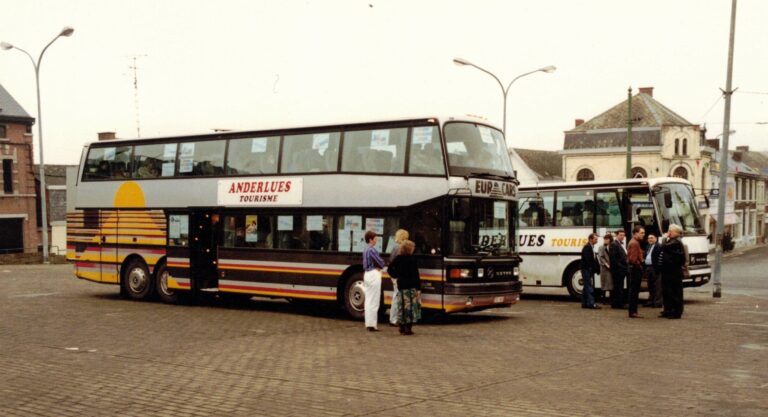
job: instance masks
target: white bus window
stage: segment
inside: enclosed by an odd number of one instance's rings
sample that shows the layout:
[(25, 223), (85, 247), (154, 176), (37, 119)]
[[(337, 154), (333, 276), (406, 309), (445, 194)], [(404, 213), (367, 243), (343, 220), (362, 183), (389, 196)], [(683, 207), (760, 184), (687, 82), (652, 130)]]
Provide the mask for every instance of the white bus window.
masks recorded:
[(173, 143), (171, 144), (162, 144), (140, 145), (135, 147), (133, 158), (133, 177), (140, 179), (163, 177), (169, 177), (174, 175), (177, 144)]
[(300, 173), (333, 172), (337, 171), (339, 152), (339, 143), (340, 133), (336, 132), (286, 136), (283, 139), (283, 145), (280, 171), (283, 173)]
[(252, 138), (236, 139), (230, 140), (229, 145), (227, 159), (227, 175), (235, 175), (270, 174), (277, 173), (277, 166), (279, 147), (279, 137), (264, 137), (262, 138)]
[(119, 180), (126, 179), (131, 177), (131, 158), (133, 146), (122, 146), (120, 147), (91, 148), (88, 153), (84, 169), (84, 173), (83, 180), (89, 180), (108, 179)]
[(554, 192), (541, 192), (537, 193), (520, 193), (519, 198), (520, 228), (532, 227), (543, 227), (552, 226), (552, 214), (554, 210)]
[(555, 214), (557, 225), (566, 227), (573, 226), (592, 226), (593, 220), (594, 207), (593, 192), (590, 190), (575, 190), (573, 191), (558, 191), (556, 200), (557, 204)]
[(407, 133), (407, 129), (401, 128), (399, 129), (387, 129), (356, 131), (346, 132), (344, 138), (344, 146), (342, 158), (342, 171), (347, 172), (382, 173), (404, 173), (405, 157), (405, 148)]
[(178, 154), (178, 171), (180, 176), (211, 176), (222, 175), (224, 172), (224, 158), (225, 140), (213, 140), (211, 141), (202, 141), (181, 143)]
[(597, 191), (595, 200), (596, 222), (596, 226), (601, 227), (618, 228), (623, 227), (620, 202), (617, 195), (616, 191)]
[(409, 173), (414, 174), (437, 175), (444, 175), (445, 171), (443, 154), (441, 148), (437, 128), (433, 126), (412, 127), (409, 166)]

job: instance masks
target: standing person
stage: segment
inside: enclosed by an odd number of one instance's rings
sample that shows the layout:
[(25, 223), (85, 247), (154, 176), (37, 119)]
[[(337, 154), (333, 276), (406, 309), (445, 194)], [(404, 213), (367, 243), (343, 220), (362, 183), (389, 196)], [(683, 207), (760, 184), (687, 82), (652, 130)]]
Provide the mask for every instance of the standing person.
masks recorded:
[(657, 308), (662, 307), (662, 295), (661, 278), (658, 264), (661, 251), (661, 247), (657, 242), (656, 236), (652, 234), (648, 234), (647, 239), (648, 244), (646, 250), (645, 262), (644, 263), (646, 281), (649, 289), (649, 295), (647, 303), (643, 306)]
[(409, 240), (404, 240), (401, 245), (399, 254), (395, 260), (390, 264), (389, 273), (397, 278), (398, 282), (398, 312), (399, 310), (398, 322), (400, 329), (400, 333), (404, 335), (412, 335), (412, 325), (419, 320), (421, 316), (420, 299), (420, 291), (421, 285), (419, 271), (416, 259), (413, 255), (415, 244)]
[(601, 307), (595, 304), (593, 292), (594, 290), (594, 275), (600, 272), (600, 268), (599, 263), (593, 246), (597, 243), (598, 237), (596, 233), (590, 233), (588, 237), (588, 241), (582, 249), (581, 255), (580, 268), (583, 282), (582, 301), (582, 308), (591, 309), (600, 309)]
[(613, 236), (608, 232), (603, 238), (605, 243), (598, 249), (598, 260), (600, 265), (601, 291), (602, 289), (603, 304), (607, 304), (608, 293), (612, 293), (613, 289), (612, 275), (610, 268), (610, 263), (609, 248), (613, 241)]
[(671, 319), (680, 319), (683, 313), (684, 306), (682, 281), (683, 275), (683, 269), (685, 265), (685, 249), (680, 238), (682, 234), (682, 228), (675, 224), (671, 224), (668, 229), (668, 236), (661, 249), (661, 273), (664, 309), (659, 317), (665, 317)]
[(364, 304), (365, 314), (365, 325), (367, 330), (371, 332), (378, 331), (377, 324), (378, 312), (380, 304), (381, 286), (381, 270), (385, 265), (378, 252), (375, 247), (377, 237), (375, 232), (368, 230), (364, 236), (365, 241), (368, 245), (363, 252), (364, 281), (363, 286), (365, 294), (365, 300)]
[(633, 228), (633, 237), (629, 244), (627, 258), (629, 266), (629, 274), (628, 289), (629, 293), (628, 308), (628, 313), (630, 318), (642, 318), (638, 313), (638, 301), (644, 266), (644, 252), (640, 243), (643, 241), (645, 232), (643, 227), (638, 225)]
[(616, 238), (609, 249), (610, 266), (613, 282), (613, 289), (611, 293), (611, 309), (623, 309), (624, 301), (624, 281), (627, 274), (627, 251), (624, 246), (625, 230), (618, 230), (615, 232)]
[[(390, 309), (390, 325), (397, 326), (399, 313), (398, 306), (399, 306), (398, 299), (399, 296), (397, 283), (397, 279), (390, 274), (390, 276), (393, 288), (393, 292)], [(401, 244), (409, 238), (409, 232), (403, 229), (398, 229), (395, 234), (394, 243), (389, 259), (390, 265), (392, 264), (399, 254)]]

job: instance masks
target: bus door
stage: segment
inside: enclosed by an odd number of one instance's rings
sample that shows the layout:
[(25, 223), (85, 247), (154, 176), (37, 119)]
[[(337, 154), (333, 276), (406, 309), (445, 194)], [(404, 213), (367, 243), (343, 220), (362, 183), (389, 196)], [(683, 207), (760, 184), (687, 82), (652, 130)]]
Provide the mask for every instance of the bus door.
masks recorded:
[(209, 209), (192, 209), (190, 212), (190, 244), (189, 248), (190, 276), (193, 289), (217, 288), (218, 284), (218, 273), (217, 268), (218, 250), (218, 232), (221, 226), (219, 222), (220, 215)]
[(631, 236), (635, 226), (641, 226), (645, 229), (646, 235), (652, 234), (658, 237), (660, 229), (655, 212), (653, 201), (649, 190), (645, 188), (643, 189), (633, 189), (625, 191), (625, 198), (627, 210), (626, 217), (628, 224), (627, 236)]

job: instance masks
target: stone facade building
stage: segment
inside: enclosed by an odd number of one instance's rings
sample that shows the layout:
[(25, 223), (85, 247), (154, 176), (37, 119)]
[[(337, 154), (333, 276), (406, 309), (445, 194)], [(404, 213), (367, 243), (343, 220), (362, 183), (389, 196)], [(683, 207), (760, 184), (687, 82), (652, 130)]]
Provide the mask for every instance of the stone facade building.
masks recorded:
[(0, 169), (3, 181), (3, 188), (0, 194), (0, 253), (36, 252), (40, 243), (37, 210), (37, 197), (35, 179), (33, 172), (33, 141), (32, 128), (35, 121), (0, 84), (0, 158), (2, 162)]
[[(711, 153), (704, 145), (704, 135), (699, 126), (688, 121), (653, 98), (653, 88), (648, 86), (632, 97), (632, 173), (634, 177), (646, 177), (650, 178), (670, 176), (687, 178), (699, 194), (709, 191), (709, 166), (711, 162)], [(577, 118), (575, 128), (565, 132), (563, 151), (563, 175), (566, 181), (593, 180), (613, 180), (626, 178), (626, 152), (628, 113), (628, 101), (624, 100), (605, 112), (585, 122)]]

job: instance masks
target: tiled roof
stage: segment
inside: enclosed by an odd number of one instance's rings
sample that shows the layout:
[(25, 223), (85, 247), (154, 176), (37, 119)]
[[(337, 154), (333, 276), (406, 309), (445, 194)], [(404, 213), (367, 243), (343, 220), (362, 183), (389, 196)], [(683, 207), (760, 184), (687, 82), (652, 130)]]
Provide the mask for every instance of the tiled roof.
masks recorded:
[[(46, 180), (46, 186), (55, 185), (66, 185), (66, 170), (70, 165), (51, 165), (45, 164)], [(36, 180), (39, 180), (39, 165), (35, 164), (33, 173)]]
[(34, 120), (8, 92), (0, 83), (0, 120), (15, 120), (26, 119), (33, 122)]
[[(632, 97), (632, 111), (633, 127), (658, 127), (670, 125), (679, 125), (687, 126), (694, 125), (656, 100), (650, 95), (643, 93), (638, 93)], [(627, 128), (628, 111), (627, 100), (624, 100), (610, 109), (567, 132), (586, 132), (591, 130), (608, 129)]]
[[(579, 149), (611, 148), (626, 147), (627, 134), (626, 129), (622, 131), (607, 131), (585, 132), (581, 131), (575, 132), (566, 132), (563, 148), (564, 150)], [(660, 130), (643, 130), (632, 132), (632, 146), (661, 146), (661, 135)]]
[(562, 179), (562, 155), (557, 151), (552, 151), (514, 148), (514, 150), (533, 171), (538, 175), (539, 179)]

